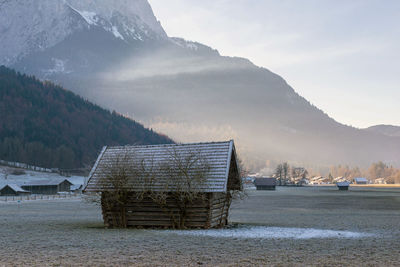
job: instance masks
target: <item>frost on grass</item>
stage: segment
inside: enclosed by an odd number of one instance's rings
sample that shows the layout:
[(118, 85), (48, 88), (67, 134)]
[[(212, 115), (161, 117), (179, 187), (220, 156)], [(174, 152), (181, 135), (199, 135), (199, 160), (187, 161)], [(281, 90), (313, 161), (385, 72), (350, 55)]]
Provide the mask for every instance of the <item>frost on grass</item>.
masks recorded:
[(342, 238), (350, 238), (355, 239), (373, 236), (373, 234), (363, 233), (359, 232), (343, 231), (330, 230), (307, 228), (291, 228), (273, 227), (257, 226), (247, 227), (243, 226), (238, 228), (228, 229), (198, 230), (166, 231), (180, 235), (216, 237), (225, 238), (249, 238), (272, 239), (311, 239)]

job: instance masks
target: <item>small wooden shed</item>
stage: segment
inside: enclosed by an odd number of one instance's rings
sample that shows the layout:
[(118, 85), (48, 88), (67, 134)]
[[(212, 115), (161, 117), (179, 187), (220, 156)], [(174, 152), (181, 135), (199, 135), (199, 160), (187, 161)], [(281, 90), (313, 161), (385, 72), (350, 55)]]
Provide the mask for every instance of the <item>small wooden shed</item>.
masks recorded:
[(1, 187), (0, 192), (0, 196), (15, 196), (26, 195), (30, 194), (30, 192), (23, 189), (19, 186), (15, 184), (8, 184)]
[[(186, 204), (184, 228), (210, 228), (221, 227), (227, 224), (230, 205), (232, 198), (232, 192), (242, 190), (239, 168), (233, 140), (225, 142), (219, 142), (184, 144), (174, 144), (112, 147), (104, 147), (89, 175), (88, 180), (85, 186), (84, 193), (96, 192), (101, 194), (102, 210), (104, 222), (107, 227), (113, 227), (118, 226), (113, 217), (114, 212), (123, 212), (123, 218), (126, 222), (126, 227), (175, 227), (176, 217), (182, 216), (182, 202), (175, 197), (185, 185), (189, 183), (191, 190), (198, 192), (198, 197), (189, 201), (185, 200)], [(146, 184), (145, 178), (132, 175), (124, 187), (128, 195), (127, 200), (123, 206), (116, 203), (112, 205), (107, 205), (109, 199), (115, 190), (109, 183), (110, 170), (115, 162), (128, 161), (127, 157), (135, 159), (129, 164), (137, 164), (153, 170), (154, 181), (150, 184)], [(200, 155), (200, 159), (208, 164), (205, 180), (195, 186), (190, 185), (194, 173), (198, 174), (205, 165), (187, 161), (192, 155)], [(166, 193), (166, 204), (162, 206), (146, 192), (161, 192)], [(176, 171), (176, 177), (169, 175), (165, 170)], [(189, 180), (182, 180), (182, 173), (188, 174)], [(184, 160), (176, 164), (176, 158)], [(188, 168), (183, 168), (183, 173), (179, 170), (184, 165)], [(155, 168), (162, 165), (167, 168)], [(144, 176), (150, 176), (146, 170)]]
[(336, 184), (339, 190), (341, 190), (345, 191), (349, 189), (350, 183), (347, 181), (343, 181), (341, 182), (337, 182), (337, 184)]
[(368, 184), (368, 180), (366, 178), (362, 177), (356, 177), (358, 178), (354, 178), (354, 183), (357, 184)]
[(274, 178), (255, 178), (254, 183), (256, 187), (257, 190), (275, 190), (276, 188), (276, 179)]
[(44, 194), (49, 195), (56, 194), (59, 192), (70, 192), (70, 188), (72, 184), (68, 179), (62, 178), (57, 179), (41, 180), (36, 181), (32, 181), (25, 183), (20, 187), (24, 189), (25, 190), (29, 191), (33, 194)]

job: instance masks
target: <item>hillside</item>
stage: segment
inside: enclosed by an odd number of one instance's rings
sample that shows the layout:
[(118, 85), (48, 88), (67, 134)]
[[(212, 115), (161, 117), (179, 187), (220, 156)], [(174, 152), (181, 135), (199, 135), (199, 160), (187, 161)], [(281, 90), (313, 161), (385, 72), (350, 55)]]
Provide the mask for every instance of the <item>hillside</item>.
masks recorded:
[(66, 169), (81, 167), (88, 164), (92, 164), (103, 145), (146, 144), (172, 143), (171, 139), (145, 128), (140, 124), (124, 117), (115, 112), (111, 112), (89, 102), (71, 92), (49, 82), (42, 82), (33, 77), (21, 74), (3, 66), (0, 69), (0, 159), (22, 162), (43, 167), (56, 167)]
[(368, 131), (386, 135), (389, 136), (396, 137), (400, 137), (400, 126), (386, 125), (375, 125), (377, 126), (372, 126), (368, 128), (365, 129)]
[[(298, 94), (283, 78), (267, 69), (258, 67), (247, 59), (222, 56), (215, 50), (204, 45), (179, 38), (168, 37), (145, 0), (97, 0), (93, 1), (57, 0), (43, 0), (40, 7), (32, 0), (6, 2), (3, 29), (0, 22), (0, 33), (6, 37), (3, 43), (8, 50), (3, 50), (0, 61), (18, 70), (59, 83), (86, 98), (110, 109), (126, 114), (132, 114), (147, 126), (162, 132), (179, 141), (208, 141), (234, 138), (242, 155), (254, 169), (274, 166), (274, 162), (283, 161), (311, 166), (341, 164), (368, 166), (372, 162), (381, 160), (389, 164), (400, 166), (400, 137), (354, 128), (337, 122)], [(39, 35), (32, 35), (31, 31), (40, 33), (47, 38), (37, 39)], [(49, 18), (37, 19), (39, 13), (47, 14)], [(56, 31), (52, 25), (56, 25), (63, 31)], [(16, 20), (22, 13), (25, 20)], [(29, 10), (25, 8), (28, 2)]]

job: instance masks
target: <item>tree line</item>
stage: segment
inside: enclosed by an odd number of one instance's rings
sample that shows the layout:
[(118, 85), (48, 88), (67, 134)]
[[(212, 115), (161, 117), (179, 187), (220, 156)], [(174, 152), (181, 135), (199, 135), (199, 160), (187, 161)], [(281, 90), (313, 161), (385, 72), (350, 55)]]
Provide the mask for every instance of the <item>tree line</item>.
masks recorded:
[(384, 178), (387, 183), (400, 183), (400, 169), (389, 165), (380, 161), (372, 164), (367, 168), (363, 169), (356, 167), (350, 167), (346, 165), (341, 165), (331, 166), (328, 176), (332, 178), (341, 176), (351, 180), (357, 177), (365, 177), (372, 181), (379, 178)]
[(308, 171), (303, 167), (299, 167), (291, 166), (286, 162), (280, 164), (278, 164), (275, 170), (275, 174), (274, 175), (277, 180), (278, 184), (278, 185), (297, 184), (301, 184), (305, 183), (305, 180), (308, 175)]
[(324, 176), (326, 180), (333, 183), (335, 178), (342, 177), (350, 181), (358, 177), (364, 177), (373, 182), (379, 178), (383, 178), (386, 183), (393, 184), (400, 184), (400, 169), (387, 164), (381, 161), (370, 164), (372, 165), (366, 168), (355, 167), (351, 167), (347, 165), (333, 165), (323, 174), (320, 172), (315, 172), (312, 170), (308, 170), (303, 167), (297, 167), (291, 166), (286, 162), (278, 164), (273, 175), (277, 178), (277, 183), (280, 185), (295, 183), (310, 176), (310, 177), (319, 176)]

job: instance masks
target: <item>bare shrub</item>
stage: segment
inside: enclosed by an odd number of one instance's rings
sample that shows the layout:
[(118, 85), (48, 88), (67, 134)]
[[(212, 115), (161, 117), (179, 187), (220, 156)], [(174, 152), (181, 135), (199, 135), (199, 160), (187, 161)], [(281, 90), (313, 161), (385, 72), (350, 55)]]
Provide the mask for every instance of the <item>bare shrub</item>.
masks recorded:
[(126, 151), (109, 162), (104, 169), (105, 176), (100, 182), (102, 190), (101, 197), (101, 203), (105, 210), (112, 211), (110, 215), (113, 221), (113, 225), (120, 228), (127, 228), (126, 211), (126, 206), (129, 202), (130, 198), (135, 198), (139, 201), (148, 198), (160, 207), (165, 213), (169, 215), (173, 223), (173, 227), (181, 229), (185, 227), (188, 207), (195, 201), (204, 201), (206, 196), (204, 189), (207, 185), (207, 177), (211, 169), (210, 165), (199, 151), (187, 151), (180, 153), (174, 149), (170, 149), (168, 158), (160, 161), (155, 162), (153, 157), (146, 160), (138, 156), (133, 151)]
[(140, 164), (138, 165), (134, 156), (126, 150), (125, 152), (108, 163), (104, 171), (105, 177), (100, 181), (102, 190), (101, 197), (101, 203), (103, 208), (103, 212), (111, 212), (110, 217), (112, 218), (114, 227), (125, 228), (127, 227), (126, 211), (126, 205), (129, 200), (130, 187), (129, 185), (130, 181), (134, 181), (139, 180), (140, 177), (145, 171), (140, 169)]
[[(207, 177), (211, 169), (210, 165), (207, 160), (203, 157), (199, 151), (192, 151), (182, 154), (173, 149), (169, 151), (169, 159), (161, 162), (157, 165), (159, 176), (156, 180), (152, 181), (145, 192), (150, 198), (167, 212), (173, 221), (173, 227), (180, 229), (185, 228), (188, 207), (195, 201), (204, 201), (206, 196), (204, 189), (207, 185)], [(168, 204), (168, 200), (172, 201), (178, 209), (178, 215)], [(156, 188), (161, 185), (161, 188)]]

